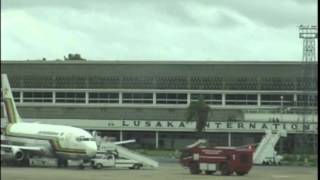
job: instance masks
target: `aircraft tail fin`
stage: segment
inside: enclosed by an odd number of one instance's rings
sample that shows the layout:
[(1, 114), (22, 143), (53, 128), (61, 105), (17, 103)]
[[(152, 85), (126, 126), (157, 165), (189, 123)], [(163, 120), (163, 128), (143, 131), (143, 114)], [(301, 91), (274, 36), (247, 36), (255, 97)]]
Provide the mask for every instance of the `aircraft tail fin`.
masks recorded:
[(5, 109), (7, 114), (8, 122), (10, 124), (17, 123), (21, 122), (21, 118), (17, 110), (13, 95), (12, 94), (11, 88), (9, 82), (7, 75), (8, 74), (1, 74), (2, 93), (3, 99), (5, 105)]

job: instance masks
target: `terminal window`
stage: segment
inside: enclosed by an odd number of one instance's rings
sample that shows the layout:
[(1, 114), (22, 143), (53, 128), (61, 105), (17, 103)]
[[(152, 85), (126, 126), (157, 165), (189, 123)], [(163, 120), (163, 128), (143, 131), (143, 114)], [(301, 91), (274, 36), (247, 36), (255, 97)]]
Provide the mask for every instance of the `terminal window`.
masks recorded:
[(56, 95), (56, 103), (85, 103), (85, 93), (79, 92), (57, 92)]
[(257, 95), (255, 94), (226, 94), (226, 105), (257, 105)]
[(262, 94), (261, 97), (261, 105), (278, 105), (280, 106), (281, 104), (285, 106), (294, 105), (294, 100), (293, 95), (274, 94)]
[(152, 104), (153, 102), (153, 94), (151, 93), (123, 93), (123, 103), (141, 104)]
[(23, 92), (23, 102), (53, 102), (53, 97), (52, 92)]
[(222, 95), (220, 94), (191, 94), (191, 101), (196, 101), (200, 99), (200, 95), (202, 97), (207, 104), (214, 105), (222, 105)]
[(159, 93), (157, 94), (156, 95), (156, 103), (159, 104), (187, 104), (187, 94), (183, 93)]
[(119, 93), (113, 92), (90, 92), (89, 95), (89, 103), (119, 103)]

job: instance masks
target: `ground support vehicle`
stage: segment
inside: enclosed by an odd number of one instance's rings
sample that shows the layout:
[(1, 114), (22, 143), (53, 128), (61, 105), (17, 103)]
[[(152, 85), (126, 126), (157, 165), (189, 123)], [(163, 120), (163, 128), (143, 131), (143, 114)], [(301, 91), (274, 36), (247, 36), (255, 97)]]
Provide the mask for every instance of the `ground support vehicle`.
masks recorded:
[(65, 163), (61, 163), (61, 160), (56, 158), (39, 157), (35, 156), (36, 157), (29, 158), (29, 165), (32, 167), (63, 167), (61, 168), (69, 167), (77, 167), (81, 169), (85, 168), (87, 166), (88, 162), (84, 162), (83, 160), (62, 160), (66, 162)]
[(117, 157), (117, 155), (113, 153), (107, 153), (109, 154), (103, 153), (101, 153), (96, 155), (96, 158), (92, 159), (91, 160), (91, 166), (96, 169), (107, 168), (113, 168), (111, 167), (120, 168), (139, 169), (143, 166), (143, 164), (138, 162), (138, 161), (132, 159), (128, 159), (123, 157)]
[(138, 153), (134, 151), (132, 151), (116, 143), (104, 141), (99, 142), (98, 150), (99, 148), (98, 154), (106, 154), (106, 155), (110, 154), (114, 154), (116, 164), (125, 166), (125, 164), (128, 164), (128, 166), (133, 163), (137, 166), (134, 167), (137, 168), (139, 163), (139, 167), (150, 168), (155, 168), (159, 167), (159, 163), (156, 161), (148, 157)]
[(193, 147), (189, 147), (180, 150), (181, 152), (180, 163), (184, 166), (190, 169), (190, 174), (199, 174), (202, 172), (208, 175), (214, 174), (215, 172), (220, 171), (222, 175), (230, 175), (234, 173), (241, 176), (247, 174), (250, 170), (253, 164), (253, 150), (249, 148), (245, 149), (246, 148), (224, 147), (217, 147), (211, 148), (195, 146)]

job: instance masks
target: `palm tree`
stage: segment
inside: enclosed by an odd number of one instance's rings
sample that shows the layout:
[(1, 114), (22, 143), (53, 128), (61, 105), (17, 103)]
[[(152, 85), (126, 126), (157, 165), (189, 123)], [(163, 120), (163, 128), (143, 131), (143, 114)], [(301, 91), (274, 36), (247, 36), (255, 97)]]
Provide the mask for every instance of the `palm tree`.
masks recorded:
[(191, 102), (187, 110), (187, 117), (186, 122), (196, 121), (196, 131), (200, 134), (205, 128), (207, 124), (208, 120), (208, 114), (210, 110), (210, 108), (206, 103), (203, 98), (201, 95), (198, 101)]

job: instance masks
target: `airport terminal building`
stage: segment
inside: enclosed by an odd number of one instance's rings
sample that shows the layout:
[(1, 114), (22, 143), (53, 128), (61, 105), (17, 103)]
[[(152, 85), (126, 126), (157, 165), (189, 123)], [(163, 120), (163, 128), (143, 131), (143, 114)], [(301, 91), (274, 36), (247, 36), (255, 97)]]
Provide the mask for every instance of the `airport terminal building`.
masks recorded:
[[(89, 130), (96, 130), (103, 136), (113, 137), (118, 140), (136, 139), (136, 148), (148, 148), (177, 149), (193, 142), (201, 136), (208, 138), (210, 144), (221, 146), (237, 146), (259, 142), (267, 129), (287, 131), (288, 136), (281, 141), (277, 147), (281, 152), (292, 153), (299, 150), (303, 141), (309, 147), (317, 147), (317, 135), (318, 119), (317, 112), (318, 104), (317, 77), (309, 74), (317, 74), (317, 62), (306, 65), (301, 62), (266, 62), (262, 61), (254, 62), (226, 62), (216, 61), (212, 62), (186, 61), (182, 62), (170, 61), (113, 61), (59, 60), (57, 61), (1, 61), (1, 72), (8, 74), (20, 115), (28, 121), (76, 126)], [(198, 100), (201, 95), (211, 108), (209, 114), (207, 127), (202, 135), (195, 132), (195, 122), (186, 123), (186, 113), (190, 102)], [(5, 112), (1, 110), (2, 117), (6, 116)], [(5, 127), (5, 120), (0, 124)]]

